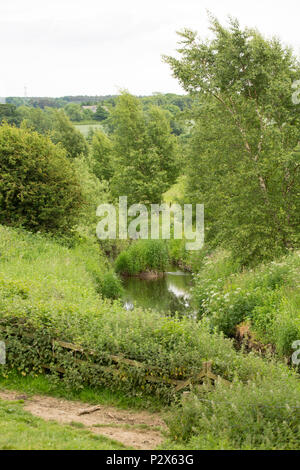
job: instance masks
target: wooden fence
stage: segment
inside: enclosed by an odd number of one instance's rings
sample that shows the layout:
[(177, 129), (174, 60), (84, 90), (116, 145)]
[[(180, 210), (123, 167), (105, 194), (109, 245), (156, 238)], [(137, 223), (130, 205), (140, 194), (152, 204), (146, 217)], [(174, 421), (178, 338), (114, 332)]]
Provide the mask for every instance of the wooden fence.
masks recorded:
[[(148, 371), (146, 378), (147, 381), (157, 383), (163, 383), (175, 387), (175, 392), (183, 391), (193, 386), (201, 385), (205, 384), (206, 386), (213, 385), (218, 381), (222, 381), (223, 383), (230, 384), (230, 382), (212, 372), (212, 361), (203, 362), (201, 371), (195, 376), (184, 380), (158, 376), (154, 373), (160, 371), (158, 367), (153, 366), (117, 355), (108, 355), (107, 357), (113, 365), (103, 367), (113, 373), (118, 373), (118, 366), (122, 365), (126, 365), (141, 369)], [(78, 352), (82, 354), (94, 356), (96, 353), (95, 351), (87, 350), (78, 345), (58, 340), (52, 340), (53, 349), (56, 345), (71, 351)], [(78, 359), (76, 361), (83, 363), (86, 361)], [(93, 365), (97, 368), (97, 363)], [(90, 366), (91, 366), (91, 363), (86, 363)], [(60, 372), (64, 372), (61, 368)]]

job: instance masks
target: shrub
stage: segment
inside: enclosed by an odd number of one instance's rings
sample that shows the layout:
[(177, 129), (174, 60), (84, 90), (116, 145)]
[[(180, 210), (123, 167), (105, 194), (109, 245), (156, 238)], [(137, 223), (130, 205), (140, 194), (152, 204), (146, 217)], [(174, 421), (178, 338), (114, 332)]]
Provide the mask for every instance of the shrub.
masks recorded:
[(300, 434), (300, 414), (299, 385), (295, 376), (289, 374), (275, 375), (269, 372), (266, 377), (245, 384), (237, 380), (229, 387), (220, 383), (204, 397), (199, 395), (192, 395), (183, 401), (182, 405), (173, 409), (168, 420), (170, 435), (173, 441), (178, 442), (174, 447), (193, 449), (231, 449), (235, 450), (256, 449), (276, 449), (295, 450), (299, 448)]
[(10, 225), (21, 225), (33, 231), (39, 231), (61, 232), (70, 230), (77, 220), (77, 213), (83, 201), (79, 182), (70, 163), (66, 157), (64, 151), (53, 144), (48, 138), (27, 130), (14, 128), (4, 124), (0, 129), (0, 218), (3, 223)]
[(134, 268), (132, 265), (132, 259), (127, 251), (120, 253), (116, 260), (115, 265), (116, 272), (117, 272), (124, 274), (134, 274), (135, 272)]
[(213, 297), (209, 302), (209, 308), (211, 311), (211, 327), (216, 327), (230, 337), (235, 335), (236, 326), (243, 322), (247, 318), (251, 318), (253, 310), (258, 301), (257, 293), (252, 293), (248, 295), (248, 293), (237, 288), (231, 292), (226, 293), (222, 296), (218, 297)]
[(116, 275), (114, 272), (110, 271), (106, 273), (105, 273), (102, 280), (101, 287), (101, 292), (104, 297), (112, 299), (116, 299), (120, 297), (122, 295), (123, 291), (122, 285), (120, 280)]

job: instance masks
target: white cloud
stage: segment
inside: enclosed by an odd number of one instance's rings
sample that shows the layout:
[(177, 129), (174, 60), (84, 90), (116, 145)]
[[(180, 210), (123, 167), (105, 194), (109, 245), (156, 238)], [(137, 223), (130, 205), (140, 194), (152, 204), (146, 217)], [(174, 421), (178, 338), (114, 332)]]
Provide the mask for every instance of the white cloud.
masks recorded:
[(149, 94), (154, 91), (171, 92), (180, 92), (180, 88), (176, 80), (172, 77), (168, 66), (162, 62), (161, 55), (175, 53), (177, 39), (175, 31), (187, 27), (197, 30), (203, 37), (209, 34), (206, 8), (224, 22), (229, 14), (240, 19), (242, 25), (254, 26), (267, 35), (279, 35), (284, 42), (293, 46), (298, 53), (298, 20), (300, 9), (298, 0), (288, 0), (278, 3), (273, 0), (256, 0), (246, 3), (239, 0), (141, 0), (84, 0), (54, 0), (50, 2), (39, 0), (11, 0), (0, 4), (0, 27), (1, 77), (0, 94), (15, 95), (23, 95), (24, 85), (27, 85), (29, 95), (37, 95), (59, 96), (69, 94), (101, 94), (116, 93), (119, 88), (127, 88), (132, 92), (138, 94)]

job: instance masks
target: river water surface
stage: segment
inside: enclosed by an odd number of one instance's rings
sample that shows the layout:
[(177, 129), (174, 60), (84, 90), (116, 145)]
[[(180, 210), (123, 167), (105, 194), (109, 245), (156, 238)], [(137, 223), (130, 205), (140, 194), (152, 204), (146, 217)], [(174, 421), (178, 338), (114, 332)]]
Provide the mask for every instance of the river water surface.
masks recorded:
[(189, 312), (190, 306), (190, 291), (192, 284), (192, 274), (180, 271), (176, 266), (170, 266), (162, 278), (151, 280), (145, 280), (134, 277), (130, 277), (124, 278), (123, 282), (124, 290), (124, 305), (127, 310), (132, 309), (134, 305), (138, 307), (149, 308), (157, 310), (161, 312), (166, 312), (185, 314)]

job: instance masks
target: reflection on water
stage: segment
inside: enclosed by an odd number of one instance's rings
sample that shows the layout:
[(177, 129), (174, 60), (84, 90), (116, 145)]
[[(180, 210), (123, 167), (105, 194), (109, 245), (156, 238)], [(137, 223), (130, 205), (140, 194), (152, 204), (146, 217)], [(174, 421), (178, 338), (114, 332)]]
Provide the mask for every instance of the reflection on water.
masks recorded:
[(123, 285), (125, 290), (124, 299), (124, 307), (128, 310), (132, 309), (134, 305), (137, 306), (159, 310), (161, 312), (166, 312), (186, 314), (189, 310), (190, 304), (190, 291), (192, 280), (192, 275), (188, 273), (182, 272), (176, 269), (171, 267), (165, 274), (163, 278), (152, 280), (143, 280), (133, 277), (123, 279)]

